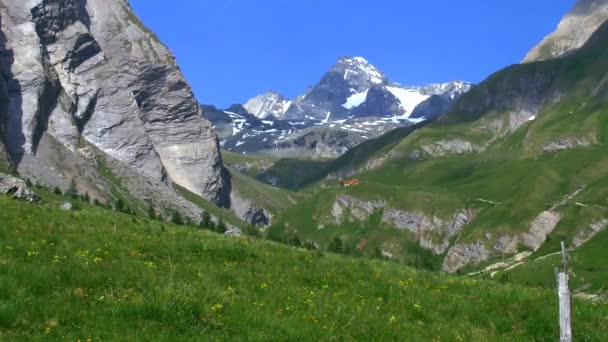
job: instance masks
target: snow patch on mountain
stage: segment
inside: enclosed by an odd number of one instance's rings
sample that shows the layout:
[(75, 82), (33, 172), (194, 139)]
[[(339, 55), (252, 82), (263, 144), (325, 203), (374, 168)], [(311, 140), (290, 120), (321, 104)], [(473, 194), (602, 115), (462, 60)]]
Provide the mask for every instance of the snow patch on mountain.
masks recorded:
[(416, 107), (421, 103), (430, 97), (430, 95), (426, 95), (421, 93), (419, 88), (407, 88), (401, 87), (387, 86), (386, 89), (394, 95), (400, 102), (400, 107), (406, 112), (400, 118), (404, 119), (408, 118)]
[(357, 93), (356, 93), (350, 96), (342, 106), (343, 107), (350, 110), (359, 106), (363, 103), (365, 102), (369, 89), (363, 92)]

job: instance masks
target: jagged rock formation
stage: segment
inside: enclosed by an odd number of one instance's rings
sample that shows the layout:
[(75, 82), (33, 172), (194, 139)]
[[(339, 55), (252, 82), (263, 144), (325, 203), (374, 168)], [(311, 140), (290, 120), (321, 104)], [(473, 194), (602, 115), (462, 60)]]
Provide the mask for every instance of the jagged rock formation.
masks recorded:
[(259, 118), (263, 119), (272, 116), (276, 118), (281, 118), (289, 108), (292, 103), (280, 94), (273, 91), (269, 91), (249, 100), (243, 107), (250, 113)]
[(478, 241), (475, 243), (468, 244), (464, 243), (459, 243), (452, 247), (448, 252), (443, 262), (442, 269), (444, 272), (453, 273), (466, 266), (472, 264), (477, 265), (489, 258), (490, 252), (482, 241)]
[(242, 196), (236, 191), (232, 191), (231, 196), (231, 207), (233, 211), (237, 214), (237, 216), (249, 224), (265, 226), (269, 225), (271, 220), (272, 216), (267, 210), (259, 206), (243, 196)]
[(406, 230), (412, 233), (414, 237), (422, 247), (431, 251), (436, 255), (440, 255), (446, 252), (450, 246), (450, 240), (459, 234), (472, 218), (474, 214), (469, 210), (464, 210), (454, 213), (451, 219), (443, 219), (437, 216), (430, 216), (418, 211), (412, 211), (404, 209), (391, 208), (384, 200), (363, 200), (347, 195), (339, 195), (333, 204), (331, 210), (331, 214), (334, 219), (336, 224), (341, 224), (346, 220), (366, 221), (373, 213), (381, 211), (382, 214), (381, 222), (400, 230)]
[[(132, 177), (121, 178), (137, 197), (151, 199), (151, 191), (173, 197), (171, 186), (173, 182), (217, 204), (227, 204), (227, 187), (216, 137), (209, 123), (202, 118), (200, 108), (169, 50), (137, 19), (126, 0), (33, 0), (23, 1), (1, 0), (0, 15), (2, 19), (0, 43), (2, 75), (7, 85), (8, 101), (6, 142), (10, 155), (20, 174), (53, 185), (65, 186), (67, 178), (89, 179), (92, 184), (98, 176), (99, 159), (110, 161), (114, 173), (129, 173)], [(73, 167), (62, 162), (67, 159), (73, 162)]]
[(24, 181), (17, 178), (0, 173), (0, 194), (5, 195), (10, 195), (12, 198), (26, 201), (32, 203), (38, 202), (41, 199), (30, 189), (29, 189)]
[(592, 35), (608, 18), (608, 0), (578, 0), (573, 8), (560, 22), (556, 30), (548, 36), (528, 53), (522, 62), (527, 63), (544, 60), (561, 56), (581, 47)]
[(448, 141), (442, 140), (435, 142), (431, 144), (419, 146), (423, 151), (431, 156), (436, 157), (443, 156), (449, 154), (464, 154), (477, 152), (482, 150), (482, 148), (476, 146), (467, 141), (458, 139), (454, 139)]
[(550, 143), (543, 147), (543, 151), (548, 152), (552, 152), (571, 149), (576, 148), (588, 147), (596, 143), (590, 140), (592, 139), (585, 137), (580, 138), (574, 137), (565, 138), (559, 139)]

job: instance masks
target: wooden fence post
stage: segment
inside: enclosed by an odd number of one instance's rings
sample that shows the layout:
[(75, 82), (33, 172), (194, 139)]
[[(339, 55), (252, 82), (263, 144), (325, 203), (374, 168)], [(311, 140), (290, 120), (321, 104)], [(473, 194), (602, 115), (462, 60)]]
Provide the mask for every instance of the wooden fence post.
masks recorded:
[(564, 241), (561, 242), (562, 260), (562, 268), (561, 272), (557, 272), (557, 282), (559, 301), (559, 308), (560, 338), (560, 342), (572, 342), (571, 317), (571, 295), (569, 287), (568, 262), (568, 257), (566, 253)]

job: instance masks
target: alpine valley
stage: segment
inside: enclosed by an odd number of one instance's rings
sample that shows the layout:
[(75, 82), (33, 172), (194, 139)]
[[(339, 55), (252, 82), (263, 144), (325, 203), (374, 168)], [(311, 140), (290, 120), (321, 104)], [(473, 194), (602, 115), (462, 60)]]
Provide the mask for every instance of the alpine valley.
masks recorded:
[(575, 340), (602, 341), (608, 336), (608, 23), (608, 0), (578, 0), (556, 29), (525, 56), (522, 62), (496, 71), (477, 85), (462, 81), (411, 86), (397, 84), (363, 57), (342, 57), (316, 84), (291, 100), (273, 90), (221, 110), (194, 94), (171, 52), (136, 15), (128, 0), (0, 0), (0, 340), (327, 340), (498, 341), (557, 340), (559, 333), (554, 268), (561, 266), (561, 241), (568, 250)]

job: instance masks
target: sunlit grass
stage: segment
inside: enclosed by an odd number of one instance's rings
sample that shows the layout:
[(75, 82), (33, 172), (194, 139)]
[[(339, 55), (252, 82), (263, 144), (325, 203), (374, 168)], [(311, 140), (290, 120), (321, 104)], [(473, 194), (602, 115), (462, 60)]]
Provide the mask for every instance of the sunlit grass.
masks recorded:
[[(7, 340), (162, 340), (444, 340), (448, 341), (529, 340), (555, 341), (558, 333), (555, 295), (548, 291), (416, 271), (392, 263), (345, 257), (319, 252), (310, 252), (260, 240), (233, 239), (188, 227), (180, 227), (109, 211), (84, 204), (82, 211), (64, 211), (58, 208), (59, 196), (43, 193), (44, 204), (36, 207), (0, 196), (0, 340)], [(576, 301), (575, 306), (575, 335), (578, 340), (600, 340), (608, 331), (608, 307)]]

